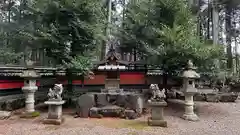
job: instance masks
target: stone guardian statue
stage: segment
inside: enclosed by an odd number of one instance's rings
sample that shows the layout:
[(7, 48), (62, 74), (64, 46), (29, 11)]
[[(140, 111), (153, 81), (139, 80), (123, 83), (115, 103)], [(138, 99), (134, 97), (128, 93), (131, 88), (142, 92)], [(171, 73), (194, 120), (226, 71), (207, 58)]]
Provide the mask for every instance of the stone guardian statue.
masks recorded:
[(62, 97), (61, 97), (63, 90), (63, 85), (61, 84), (55, 84), (52, 90), (52, 88), (49, 89), (48, 96), (49, 100), (62, 100)]

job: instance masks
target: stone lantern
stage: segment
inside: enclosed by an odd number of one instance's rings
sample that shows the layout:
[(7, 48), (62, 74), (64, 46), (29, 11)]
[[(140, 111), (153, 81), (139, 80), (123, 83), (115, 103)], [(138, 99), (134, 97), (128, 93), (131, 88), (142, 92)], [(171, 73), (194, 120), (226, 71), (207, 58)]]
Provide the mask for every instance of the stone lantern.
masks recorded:
[(33, 64), (29, 62), (27, 64), (27, 70), (22, 71), (24, 72), (19, 76), (23, 78), (24, 78), (24, 87), (23, 85), (22, 90), (25, 95), (25, 113), (30, 113), (35, 112), (34, 105), (35, 101), (34, 96), (35, 92), (39, 89), (38, 88), (36, 85), (36, 81), (39, 76), (36, 71), (33, 68), (29, 67)]
[(186, 68), (182, 75), (183, 79), (183, 90), (185, 97), (185, 111), (182, 117), (183, 119), (191, 121), (195, 121), (199, 120), (198, 116), (194, 113), (194, 108), (193, 95), (198, 91), (195, 87), (195, 79), (200, 78), (200, 75), (197, 73), (195, 71), (196, 68), (193, 65), (192, 61), (190, 60), (189, 60)]

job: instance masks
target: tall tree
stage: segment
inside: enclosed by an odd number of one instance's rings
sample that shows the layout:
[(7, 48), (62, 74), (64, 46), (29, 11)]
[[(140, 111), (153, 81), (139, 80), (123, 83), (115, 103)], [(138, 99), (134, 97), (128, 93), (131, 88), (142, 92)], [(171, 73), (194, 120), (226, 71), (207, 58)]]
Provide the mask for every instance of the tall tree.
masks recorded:
[(124, 26), (122, 36), (125, 42), (123, 46), (129, 50), (135, 48), (139, 51), (144, 53), (147, 57), (150, 63), (155, 64), (162, 65), (163, 70), (167, 73), (172, 73), (177, 70), (180, 70), (185, 64), (188, 59), (192, 59), (199, 68), (200, 69), (205, 69), (212, 70), (213, 66), (213, 59), (220, 56), (222, 49), (218, 46), (213, 46), (209, 44), (202, 42), (198, 36), (197, 37), (195, 18), (187, 7), (187, 3), (181, 0), (154, 0), (148, 1), (140, 0), (134, 4), (130, 4), (128, 8)]
[(47, 56), (52, 57), (59, 64), (72, 67), (76, 63), (76, 59), (85, 61), (90, 60), (90, 56), (96, 49), (99, 45), (100, 41), (104, 38), (103, 29), (104, 31), (104, 25), (106, 20), (105, 15), (104, 4), (102, 1), (94, 0), (83, 0), (79, 1), (71, 0), (34, 0), (26, 3), (25, 8), (21, 10), (22, 14), (21, 20), (23, 20), (24, 24), (19, 25), (19, 22), (13, 25), (8, 25), (8, 27), (12, 27), (11, 32), (15, 35), (11, 38), (21, 39), (23, 41), (27, 41), (23, 44), (28, 46), (32, 49), (36, 48), (40, 48), (41, 50), (46, 52)]

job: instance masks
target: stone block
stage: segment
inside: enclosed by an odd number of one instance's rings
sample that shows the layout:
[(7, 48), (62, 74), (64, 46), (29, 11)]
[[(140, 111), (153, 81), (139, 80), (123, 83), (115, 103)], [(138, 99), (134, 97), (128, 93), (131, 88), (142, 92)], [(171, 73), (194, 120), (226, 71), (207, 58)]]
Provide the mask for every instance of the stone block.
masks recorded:
[(127, 95), (123, 94), (118, 94), (120, 95), (117, 95), (116, 101), (116, 105), (123, 107), (125, 107), (127, 103)]
[(11, 116), (11, 112), (5, 111), (0, 111), (0, 120), (6, 119), (10, 117)]
[(130, 104), (129, 108), (132, 110), (135, 110), (138, 114), (142, 114), (142, 112), (144, 105), (144, 100), (141, 95), (135, 94), (131, 95), (129, 97), (129, 106)]
[(176, 97), (176, 92), (172, 90), (167, 90), (166, 97), (169, 98), (175, 99)]
[(193, 98), (194, 98), (194, 101), (206, 101), (206, 97), (205, 94), (204, 94), (199, 93), (195, 94)]
[(223, 102), (235, 102), (237, 100), (238, 96), (237, 94), (231, 93), (223, 93), (225, 94), (220, 94), (220, 101)]
[(89, 112), (89, 116), (92, 118), (101, 118), (104, 116), (101, 114), (99, 114), (99, 108), (95, 107), (92, 107)]
[(60, 118), (62, 119), (45, 119), (43, 120), (43, 124), (47, 124), (56, 125), (60, 125), (64, 122), (64, 118)]
[(152, 126), (156, 126), (167, 127), (167, 122), (164, 120), (163, 115), (163, 110), (166, 105), (167, 107), (167, 103), (164, 101), (160, 102), (149, 102), (149, 106), (151, 109), (151, 117), (148, 118), (148, 124)]
[(62, 105), (66, 102), (62, 100), (57, 101), (59, 100), (56, 101), (54, 100), (50, 100), (43, 103), (47, 104), (49, 106), (48, 109), (48, 115), (47, 119), (44, 120), (44, 123), (47, 124), (61, 124), (62, 122)]
[(100, 107), (103, 106), (109, 105), (109, 103), (107, 99), (107, 94), (105, 94), (99, 93), (95, 95), (96, 97), (96, 106)]
[(102, 116), (103, 114), (103, 117), (119, 117), (123, 111), (124, 109), (118, 106), (114, 105), (110, 105), (106, 106), (99, 108), (99, 112)]
[(148, 125), (150, 126), (154, 126), (167, 127), (167, 121), (163, 120), (153, 120), (150, 116), (148, 119)]
[(84, 94), (80, 96), (76, 101), (76, 111), (77, 115), (81, 117), (86, 118), (89, 116), (89, 112), (90, 108), (93, 108), (91, 107), (95, 106), (95, 102), (94, 95), (92, 94)]
[(125, 118), (128, 119), (135, 119), (139, 116), (138, 115), (135, 111), (131, 110), (125, 110), (124, 113)]
[(79, 109), (77, 113), (79, 117), (84, 118), (88, 118), (89, 117), (89, 113), (90, 109), (89, 107), (83, 107), (79, 108)]
[(75, 104), (79, 107), (87, 107), (91, 108), (91, 107), (95, 106), (95, 102), (94, 95), (92, 94), (84, 94), (80, 96), (77, 100), (77, 104)]
[(206, 101), (209, 102), (219, 102), (220, 98), (218, 94), (216, 93), (210, 93), (206, 94)]

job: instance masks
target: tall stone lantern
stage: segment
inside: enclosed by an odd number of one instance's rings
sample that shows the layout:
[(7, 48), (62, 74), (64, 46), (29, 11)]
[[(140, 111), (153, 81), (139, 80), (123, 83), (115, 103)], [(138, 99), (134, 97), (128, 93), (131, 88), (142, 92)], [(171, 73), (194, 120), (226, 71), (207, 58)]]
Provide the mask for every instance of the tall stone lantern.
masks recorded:
[(185, 69), (185, 70), (182, 75), (183, 79), (183, 89), (185, 97), (185, 111), (182, 117), (183, 119), (191, 121), (197, 121), (199, 120), (198, 116), (194, 113), (194, 106), (193, 95), (198, 91), (195, 87), (195, 79), (200, 78), (200, 76), (199, 74), (195, 72), (196, 67), (194, 67), (192, 62), (193, 61), (189, 60)]
[(28, 62), (27, 63), (27, 70), (24, 70), (21, 75), (20, 77), (24, 78), (24, 87), (23, 85), (22, 90), (25, 95), (25, 113), (31, 113), (35, 111), (34, 106), (35, 101), (34, 96), (35, 92), (39, 89), (38, 88), (36, 85), (36, 81), (39, 76), (32, 66), (34, 64), (30, 61)]

